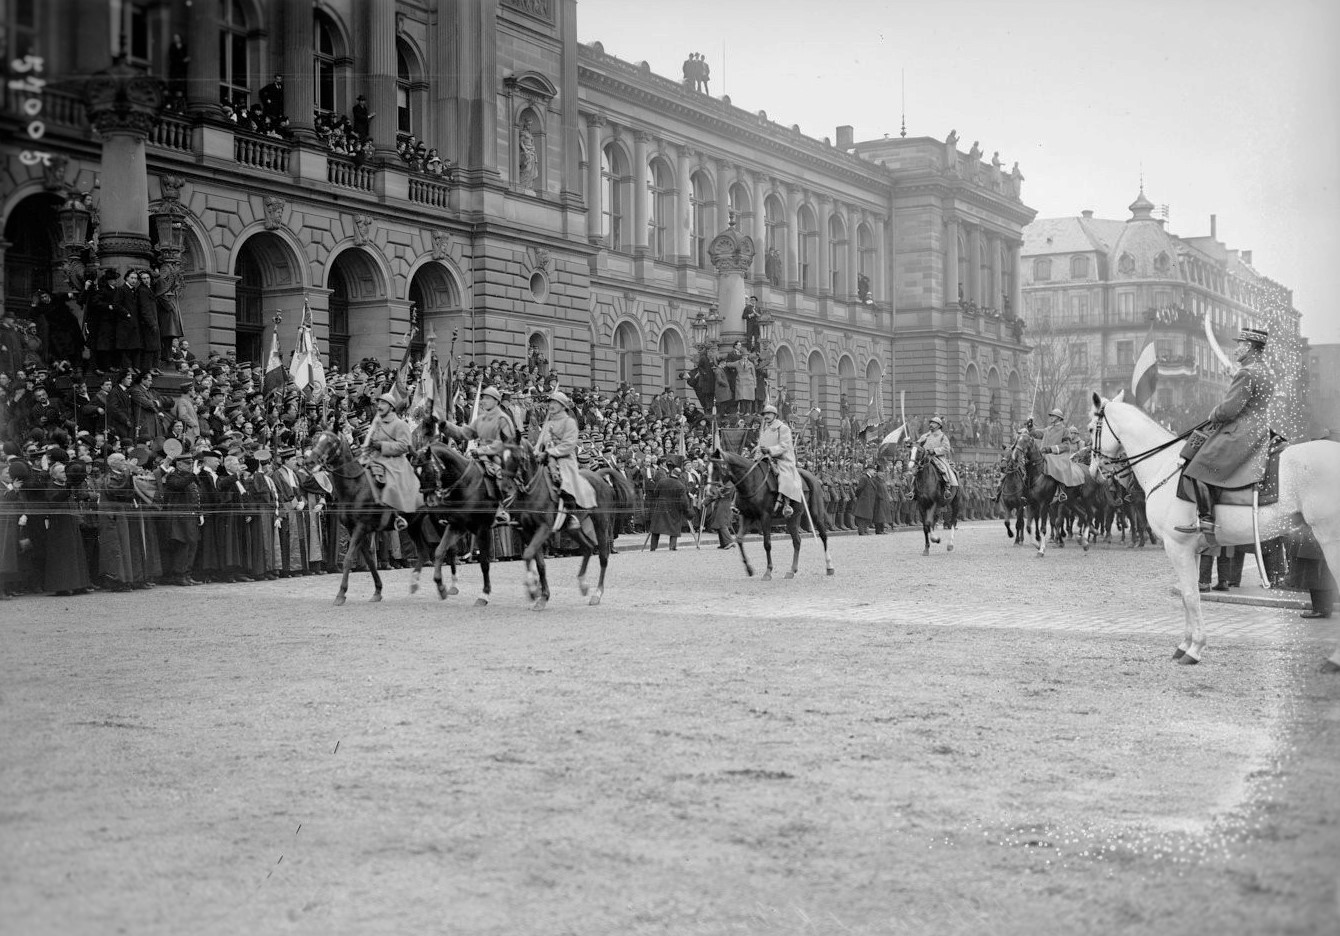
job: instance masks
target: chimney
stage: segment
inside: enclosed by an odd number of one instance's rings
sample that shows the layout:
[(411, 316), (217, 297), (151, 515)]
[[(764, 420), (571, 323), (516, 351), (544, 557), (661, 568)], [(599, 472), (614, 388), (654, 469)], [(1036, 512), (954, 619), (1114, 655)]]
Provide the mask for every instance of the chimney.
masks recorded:
[(1243, 262), (1248, 265), (1252, 264), (1252, 250), (1241, 250), (1241, 258)]
[(854, 130), (852, 125), (841, 125), (836, 128), (836, 146), (839, 150), (846, 151), (854, 147)]
[(1086, 209), (1081, 212), (1083, 218), (1087, 220), (1092, 219), (1094, 213), (1092, 209)]
[(1210, 216), (1210, 235), (1212, 239), (1217, 239), (1217, 220), (1216, 215), (1212, 214)]

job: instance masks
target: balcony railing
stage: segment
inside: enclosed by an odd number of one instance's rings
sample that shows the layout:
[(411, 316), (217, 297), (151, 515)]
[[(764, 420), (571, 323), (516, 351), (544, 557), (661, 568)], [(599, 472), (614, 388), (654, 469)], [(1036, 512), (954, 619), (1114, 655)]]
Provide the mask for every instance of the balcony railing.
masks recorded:
[(375, 170), (369, 167), (356, 164), (353, 160), (344, 157), (331, 155), (327, 157), (327, 182), (333, 185), (370, 193), (374, 190)]
[(234, 138), (234, 151), (236, 162), (247, 167), (282, 173), (289, 172), (290, 149), (287, 143), (270, 139), (254, 137), (236, 131)]
[(148, 140), (148, 145), (181, 152), (191, 152), (192, 138), (192, 126), (189, 121), (179, 117), (163, 114), (159, 122), (150, 133)]
[(450, 186), (445, 182), (432, 179), (410, 176), (408, 189), (410, 201), (430, 207), (439, 208), (448, 208), (449, 202)]

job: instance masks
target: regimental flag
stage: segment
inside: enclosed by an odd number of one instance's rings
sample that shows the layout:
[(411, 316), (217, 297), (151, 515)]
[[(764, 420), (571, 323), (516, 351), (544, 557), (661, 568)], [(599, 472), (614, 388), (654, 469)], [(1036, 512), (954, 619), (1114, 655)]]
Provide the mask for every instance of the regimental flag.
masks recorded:
[(872, 394), (868, 402), (865, 416), (858, 434), (860, 440), (864, 442), (870, 431), (878, 427), (883, 423), (882, 402), (882, 396), (877, 388)]
[(397, 399), (394, 409), (397, 414), (402, 414), (408, 406), (411, 400), (412, 393), (409, 383), (409, 379), (412, 366), (413, 348), (413, 342), (416, 335), (416, 329), (412, 325), (405, 338), (405, 351), (395, 377), (392, 388), (388, 392)]
[(1136, 359), (1132, 375), (1131, 389), (1135, 404), (1146, 409), (1154, 396), (1157, 385), (1158, 372), (1157, 348), (1153, 336), (1153, 325), (1152, 322), (1144, 344)]
[(908, 435), (908, 426), (904, 423), (887, 435), (881, 442), (878, 449), (877, 457), (883, 459), (896, 459), (901, 457), (901, 448)]
[(313, 334), (311, 311), (304, 301), (304, 314), (299, 330), (289, 370), (294, 385), (300, 392), (308, 391), (310, 396), (319, 396), (326, 388), (326, 379)]
[(425, 351), (422, 361), (423, 365), (420, 375), (413, 388), (410, 405), (410, 412), (422, 422), (437, 411), (436, 398), (439, 388), (438, 371), (439, 367), (435, 339), (435, 333), (430, 323), (428, 328)]
[(263, 391), (266, 397), (282, 388), (285, 382), (286, 372), (282, 362), (276, 326), (272, 334), (272, 343), (263, 378)]

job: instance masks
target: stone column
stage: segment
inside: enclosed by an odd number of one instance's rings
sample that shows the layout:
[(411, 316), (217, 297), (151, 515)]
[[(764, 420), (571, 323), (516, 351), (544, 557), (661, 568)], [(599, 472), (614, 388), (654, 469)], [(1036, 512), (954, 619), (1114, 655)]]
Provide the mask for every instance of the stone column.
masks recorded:
[(187, 72), (187, 111), (194, 118), (221, 119), (219, 84), (219, 20), (220, 0), (193, 0), (186, 39), (190, 59)]
[(984, 305), (990, 308), (1001, 309), (1003, 305), (1002, 296), (1002, 282), (1001, 251), (1003, 244), (1003, 239), (997, 235), (991, 235), (988, 240), (988, 246), (991, 274), (990, 292)]
[(1012, 308), (1014, 315), (1022, 317), (1023, 313), (1021, 293), (1021, 261), (1022, 241), (1013, 241), (1011, 245), (1013, 275), (1011, 283), (1010, 296)]
[(691, 151), (688, 145), (677, 146), (676, 167), (677, 184), (675, 229), (674, 233), (676, 262), (681, 265), (696, 266), (696, 258), (690, 257), (692, 210), (691, 198), (692, 190), (690, 160)]
[(970, 225), (968, 231), (969, 235), (967, 245), (969, 258), (967, 265), (968, 281), (967, 298), (981, 307), (982, 303), (982, 287), (980, 271), (980, 253), (981, 229), (979, 225)]
[(856, 296), (859, 271), (859, 224), (860, 216), (854, 206), (850, 206), (846, 214), (847, 257), (846, 262), (847, 269), (843, 285), (843, 298), (849, 300)]
[(830, 257), (831, 236), (830, 225), (833, 205), (832, 200), (828, 195), (821, 194), (818, 198), (819, 203), (818, 220), (818, 295), (827, 296), (833, 294)]
[(590, 114), (587, 118), (587, 150), (588, 156), (587, 183), (588, 243), (597, 244), (602, 242), (603, 189), (601, 168), (603, 144), (602, 129), (605, 121), (602, 115)]
[(646, 256), (649, 248), (648, 211), (650, 194), (648, 187), (648, 144), (649, 136), (645, 131), (635, 130), (634, 135), (633, 200), (633, 213), (634, 235), (633, 244), (635, 256)]
[(94, 75), (86, 82), (84, 98), (91, 125), (102, 139), (99, 247), (99, 264), (124, 271), (128, 267), (147, 267), (153, 254), (148, 231), (148, 182), (145, 143), (157, 120), (162, 103), (162, 90), (158, 80), (121, 61), (105, 71)]
[[(379, 3), (366, 3), (363, 8), (363, 24), (367, 37), (367, 94), (369, 111), (377, 116), (371, 122), (371, 137), (380, 156), (394, 157), (397, 150), (396, 131), (397, 123), (395, 116), (397, 112), (396, 89), (397, 64), (395, 34), (395, 4)], [(306, 70), (311, 71), (310, 62)]]
[(799, 287), (798, 240), (801, 235), (799, 229), (798, 214), (801, 192), (800, 187), (787, 184), (786, 189), (786, 217), (787, 231), (785, 251), (786, 287), (793, 290)]
[(736, 340), (744, 338), (743, 308), (748, 294), (744, 278), (752, 265), (756, 250), (753, 240), (740, 232), (733, 222), (722, 232), (713, 238), (709, 250), (711, 261), (718, 274), (718, 290), (717, 297), (718, 313), (724, 318), (721, 324), (720, 343), (722, 347), (727, 347)]
[(752, 234), (755, 242), (756, 254), (752, 275), (756, 279), (762, 279), (765, 274), (766, 250), (766, 193), (764, 176), (760, 173), (751, 173), (753, 213)]
[(945, 294), (943, 306), (951, 306), (956, 304), (959, 298), (959, 222), (956, 216), (950, 215), (945, 221), (947, 246), (946, 257)]
[[(299, 142), (315, 143), (317, 138), (314, 129), (313, 111), (315, 103), (314, 44), (314, 24), (312, 12), (304, 3), (288, 2), (281, 5), (283, 47), (281, 71), (284, 75), (284, 109), (295, 137)], [(272, 76), (264, 75), (264, 81), (268, 83)]]
[(886, 271), (889, 267), (890, 258), (886, 257), (885, 249), (886, 239), (885, 231), (886, 219), (881, 216), (876, 216), (873, 223), (876, 258), (872, 271), (872, 292), (877, 302), (887, 302), (892, 301), (892, 292), (886, 288)]

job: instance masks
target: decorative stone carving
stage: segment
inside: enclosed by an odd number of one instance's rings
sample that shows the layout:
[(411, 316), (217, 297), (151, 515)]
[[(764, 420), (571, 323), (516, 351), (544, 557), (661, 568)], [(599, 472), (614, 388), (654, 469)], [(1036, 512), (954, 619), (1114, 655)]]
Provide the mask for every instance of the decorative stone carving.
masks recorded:
[(353, 238), (355, 246), (363, 247), (370, 241), (369, 235), (373, 222), (373, 217), (363, 214), (356, 214), (353, 216), (354, 230)]
[(431, 231), (431, 254), (432, 258), (439, 261), (448, 259), (450, 255), (451, 237), (449, 233), (442, 231)]
[(162, 82), (119, 59), (111, 68), (90, 77), (85, 86), (85, 103), (88, 119), (98, 133), (104, 135), (120, 132), (147, 136), (158, 122), (163, 99)]
[(547, 250), (542, 248), (537, 248), (534, 252), (534, 269), (547, 271), (550, 263), (550, 256)]
[(43, 186), (45, 190), (65, 196), (69, 188), (66, 182), (65, 177), (68, 159), (64, 154), (53, 153), (43, 167)]
[(550, 0), (503, 0), (503, 5), (535, 17), (550, 21), (551, 19)]
[(741, 234), (737, 227), (738, 221), (736, 214), (731, 211), (727, 230), (716, 236), (709, 244), (708, 253), (715, 269), (721, 272), (734, 272), (747, 273), (751, 268), (756, 252), (755, 244), (751, 237)]
[(284, 227), (284, 213), (288, 204), (284, 198), (277, 196), (266, 196), (263, 203), (266, 215), (264, 226), (266, 230), (273, 231)]
[(183, 177), (169, 174), (160, 177), (160, 186), (163, 200), (169, 202), (179, 202), (181, 189), (185, 181)]

